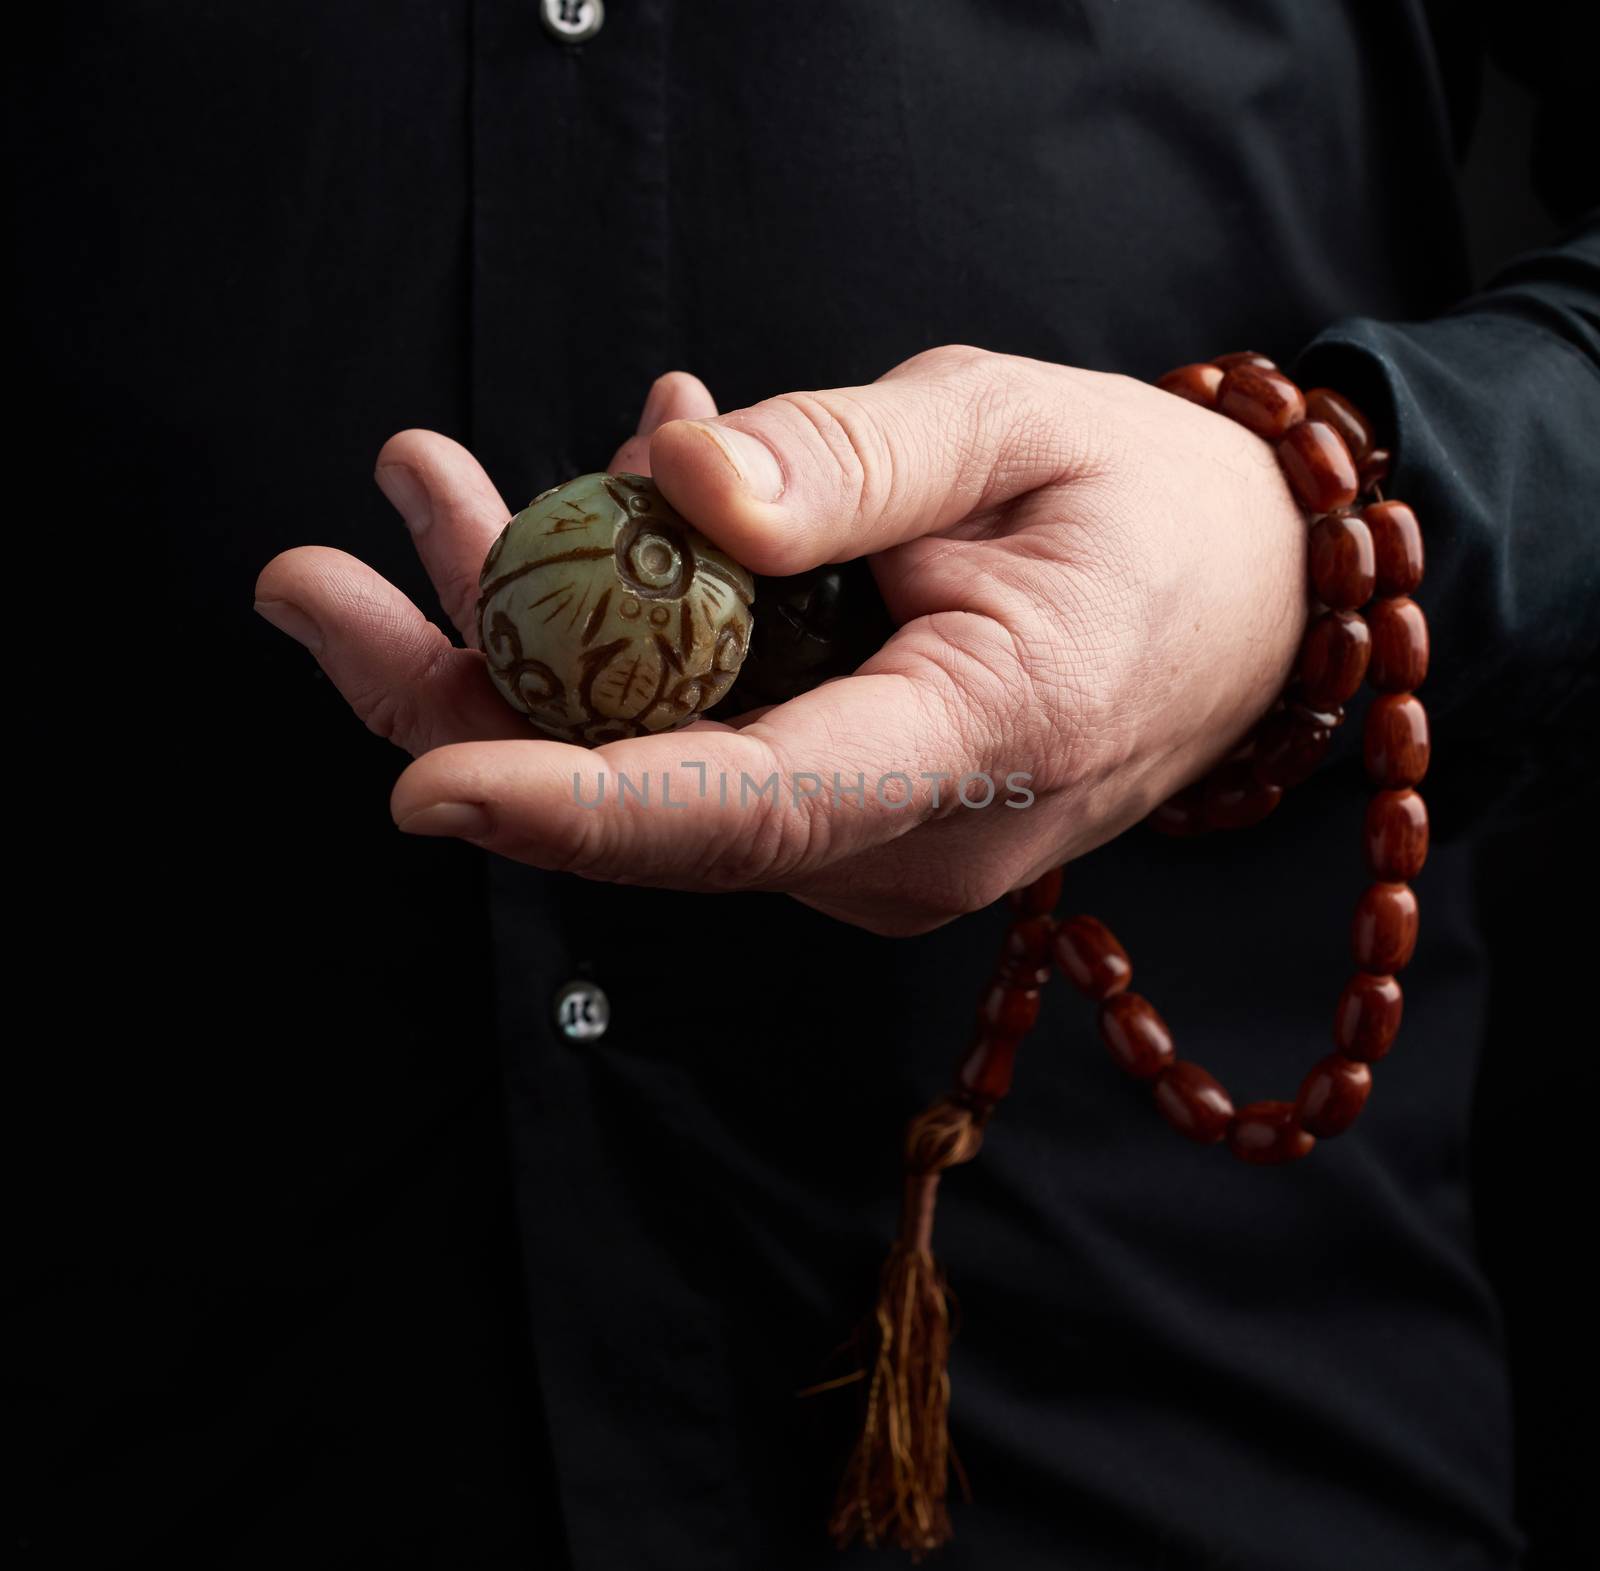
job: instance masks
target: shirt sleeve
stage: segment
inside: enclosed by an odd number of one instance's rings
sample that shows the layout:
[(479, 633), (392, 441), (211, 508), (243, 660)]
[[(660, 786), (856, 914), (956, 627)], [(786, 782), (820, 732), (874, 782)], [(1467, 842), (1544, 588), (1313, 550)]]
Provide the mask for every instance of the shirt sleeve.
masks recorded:
[(1513, 260), (1485, 288), (1437, 319), (1392, 323), (1358, 316), (1332, 324), (1304, 349), (1293, 368), (1302, 386), (1325, 385), (1346, 393), (1368, 412), (1395, 456), (1385, 493), (1414, 505), (1423, 528), (1428, 566), (1418, 598), (1429, 616), (1433, 661), (1424, 689), (1433, 733), (1434, 761), (1426, 792), (1440, 834), (1543, 814), (1593, 788), (1600, 774), (1600, 160), (1595, 159), (1576, 40), (1561, 37), (1569, 11), (1534, 1), (1518, 26), (1490, 27), (1488, 42), (1497, 63), (1528, 86), (1537, 100), (1530, 184), (1550, 212), (1569, 227), (1558, 241)]

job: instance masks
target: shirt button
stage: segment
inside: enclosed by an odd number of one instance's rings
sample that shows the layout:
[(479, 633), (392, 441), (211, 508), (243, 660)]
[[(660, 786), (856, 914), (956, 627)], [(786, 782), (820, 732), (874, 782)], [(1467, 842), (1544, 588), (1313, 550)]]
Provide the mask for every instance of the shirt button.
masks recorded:
[(556, 996), (554, 1012), (557, 1025), (563, 1036), (573, 1042), (589, 1042), (597, 1040), (604, 1035), (609, 1025), (610, 1007), (606, 994), (598, 985), (587, 981), (572, 981), (565, 985)]
[(592, 38), (600, 31), (604, 21), (604, 0), (540, 0), (541, 17), (548, 32), (559, 41), (569, 44), (582, 43)]

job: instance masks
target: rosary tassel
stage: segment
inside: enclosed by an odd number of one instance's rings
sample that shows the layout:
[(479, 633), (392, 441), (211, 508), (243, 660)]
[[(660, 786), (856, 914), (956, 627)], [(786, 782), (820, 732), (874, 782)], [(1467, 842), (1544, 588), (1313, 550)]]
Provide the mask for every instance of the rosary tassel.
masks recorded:
[(973, 1159), (982, 1144), (981, 1120), (968, 1105), (946, 1096), (912, 1121), (905, 1140), (906, 1176), (900, 1231), (882, 1271), (878, 1304), (867, 1329), (876, 1342), (863, 1428), (843, 1478), (830, 1524), (831, 1537), (841, 1550), (859, 1535), (870, 1548), (886, 1541), (910, 1552), (914, 1560), (946, 1543), (952, 1534), (947, 1499), (949, 1470), (955, 1462), (948, 1432), (950, 1317), (945, 1279), (930, 1247), (938, 1183), (944, 1169)]
[(864, 1369), (814, 1390), (867, 1380), (867, 1400), (862, 1432), (851, 1455), (828, 1527), (839, 1549), (860, 1538), (869, 1548), (891, 1543), (919, 1560), (952, 1537), (947, 1498), (950, 1471), (966, 1484), (949, 1439), (949, 1353), (952, 1329), (947, 1286), (930, 1244), (941, 1173), (978, 1155), (987, 1119), (1009, 1090), (1016, 1051), (1038, 1015), (1039, 989), (1049, 977), (1055, 929), (1050, 913), (1060, 892), (1061, 874), (1057, 868), (1010, 896), (1018, 917), (1008, 930), (972, 1041), (957, 1068), (953, 1088), (910, 1122), (904, 1142), (905, 1185), (899, 1233), (882, 1271), (877, 1308), (862, 1329), (861, 1340), (876, 1350)]

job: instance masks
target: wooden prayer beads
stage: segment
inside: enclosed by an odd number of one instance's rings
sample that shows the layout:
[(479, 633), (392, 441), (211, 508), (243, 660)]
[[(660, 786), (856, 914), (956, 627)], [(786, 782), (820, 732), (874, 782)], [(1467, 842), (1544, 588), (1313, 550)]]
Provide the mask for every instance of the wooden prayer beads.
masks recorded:
[(1232, 1102), (1223, 1086), (1197, 1064), (1177, 1059), (1154, 1082), (1154, 1097), (1158, 1110), (1171, 1126), (1198, 1144), (1216, 1144), (1225, 1137), (1234, 1115)]
[(1396, 501), (1382, 501), (1366, 509), (1362, 516), (1373, 536), (1376, 568), (1376, 592), (1386, 596), (1411, 595), (1420, 584), (1423, 574), (1424, 556), (1421, 532), (1414, 514), (1408, 506)]
[(1359, 490), (1359, 475), (1350, 451), (1334, 427), (1322, 421), (1307, 420), (1290, 427), (1276, 448), (1279, 462), (1291, 489), (1302, 507), (1319, 516), (1347, 506), (1355, 500)]
[(1402, 1015), (1403, 995), (1396, 977), (1358, 972), (1345, 986), (1335, 1010), (1334, 1040), (1341, 1054), (1350, 1059), (1370, 1063), (1386, 1056), (1397, 1034)]
[(1338, 706), (1348, 702), (1359, 689), (1370, 659), (1372, 640), (1368, 624), (1358, 613), (1347, 611), (1328, 611), (1313, 620), (1306, 634), (1298, 669), (1301, 695), (1318, 709)]
[(1331, 513), (1319, 520), (1310, 532), (1309, 549), (1311, 588), (1314, 596), (1333, 611), (1354, 611), (1371, 599), (1376, 583), (1376, 553), (1371, 529), (1361, 518)]
[(942, 1273), (931, 1252), (933, 1210), (941, 1173), (976, 1156), (988, 1118), (1009, 1091), (1019, 1045), (1037, 1019), (1052, 960), (1078, 991), (1097, 1005), (1101, 1039), (1114, 1062), (1149, 1091), (1161, 1118), (1199, 1145), (1224, 1145), (1240, 1162), (1264, 1167), (1294, 1162), (1351, 1127), (1371, 1094), (1374, 1064), (1389, 1054), (1401, 1022), (1403, 997), (1396, 975), (1410, 961), (1418, 935), (1418, 904), (1410, 885), (1428, 856), (1428, 816), (1416, 787), (1428, 769), (1430, 745), (1426, 713), (1412, 691), (1426, 676), (1429, 656), (1427, 621), (1412, 597), (1422, 578), (1422, 537), (1406, 505), (1379, 499), (1357, 506), (1387, 478), (1391, 461), (1364, 414), (1326, 387), (1303, 393), (1265, 356), (1247, 351), (1176, 369), (1157, 384), (1175, 395), (1232, 418), (1274, 445), (1287, 485), (1311, 516), (1308, 564), (1313, 611), (1290, 687), (1246, 739), (1206, 776), (1159, 805), (1145, 821), (1164, 834), (1187, 835), (1244, 828), (1268, 816), (1320, 763), (1363, 681), (1375, 692), (1363, 723), (1363, 758), (1376, 791), (1367, 810), (1362, 843), (1370, 881), (1352, 914), (1350, 941), (1354, 971), (1334, 1006), (1333, 1051), (1309, 1068), (1293, 1100), (1259, 1100), (1236, 1108), (1225, 1087), (1200, 1066), (1178, 1057), (1172, 1033), (1153, 1003), (1132, 989), (1133, 967), (1126, 950), (1100, 919), (1086, 915), (1055, 919), (1063, 872), (1053, 868), (1008, 897), (1014, 914), (952, 1088), (911, 1122), (904, 1146), (905, 1185), (900, 1231), (882, 1271), (877, 1307), (865, 1324), (876, 1351), (866, 1368), (867, 1413), (837, 1498), (831, 1533), (841, 1547), (860, 1534), (870, 1545), (888, 1537), (917, 1556), (948, 1538), (950, 1312)]
[(1103, 1001), (1127, 987), (1132, 977), (1132, 967), (1125, 950), (1103, 923), (1091, 916), (1078, 916), (1061, 923), (1055, 934), (1054, 947), (1057, 961), (1062, 971), (1079, 990), (1092, 999)]
[(1152, 1080), (1174, 1061), (1176, 1056), (1170, 1032), (1154, 1006), (1137, 993), (1123, 991), (1113, 995), (1101, 1006), (1100, 1027), (1102, 1038), (1113, 1059), (1137, 1079)]
[(1244, 363), (1227, 372), (1217, 390), (1217, 409), (1262, 437), (1271, 440), (1279, 439), (1306, 417), (1306, 405), (1299, 389), (1278, 370)]
[(1374, 692), (1364, 720), (1362, 756), (1375, 789), (1364, 823), (1363, 850), (1370, 878), (1351, 918), (1351, 955), (1356, 969), (1334, 1007), (1334, 1051), (1310, 1068), (1293, 1101), (1258, 1101), (1236, 1109), (1223, 1086), (1198, 1065), (1178, 1058), (1171, 1033), (1153, 1004), (1130, 988), (1133, 972), (1127, 951), (1095, 916), (1050, 917), (1062, 885), (1058, 868), (1010, 896), (1018, 920), (1011, 927), (954, 1093), (981, 1121), (1008, 1088), (1020, 1038), (1036, 1018), (1049, 955), (1077, 990), (1098, 1005), (1100, 1034), (1114, 1062), (1150, 1087), (1158, 1112), (1174, 1129), (1199, 1144), (1223, 1144), (1246, 1164), (1276, 1165), (1296, 1160), (1352, 1126), (1372, 1090), (1372, 1066), (1392, 1049), (1404, 1001), (1396, 974), (1410, 962), (1418, 936), (1418, 904), (1409, 882), (1422, 870), (1428, 852), (1428, 814), (1416, 787), (1429, 768), (1430, 740), (1426, 713), (1414, 690), (1428, 674), (1429, 644), (1426, 616), (1412, 596), (1423, 578), (1423, 540), (1412, 509), (1394, 500), (1357, 501), (1386, 478), (1391, 461), (1364, 414), (1340, 394), (1322, 387), (1303, 393), (1267, 357), (1246, 351), (1176, 369), (1157, 384), (1169, 392), (1234, 419), (1274, 445), (1288, 486), (1311, 517), (1307, 559), (1314, 606), (1291, 686), (1240, 747), (1205, 777), (1159, 806), (1146, 821), (1164, 834), (1187, 835), (1246, 827), (1262, 819), (1317, 768), (1363, 681)]
[(1381, 880), (1404, 882), (1416, 876), (1425, 862), (1429, 839), (1429, 827), (1426, 809), (1422, 799), (1413, 789), (1379, 791), (1370, 801), (1365, 822), (1365, 847), (1368, 866), (1374, 877)]

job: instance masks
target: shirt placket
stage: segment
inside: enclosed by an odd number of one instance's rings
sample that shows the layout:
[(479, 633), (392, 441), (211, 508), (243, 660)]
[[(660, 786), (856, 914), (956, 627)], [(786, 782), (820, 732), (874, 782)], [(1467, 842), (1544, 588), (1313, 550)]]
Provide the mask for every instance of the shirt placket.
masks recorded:
[[(669, 1231), (651, 1223), (650, 1174), (629, 1161), (608, 1111), (618, 1096), (670, 1123), (677, 1089), (670, 1073), (629, 1054), (630, 1035), (646, 1028), (609, 979), (626, 975), (631, 942), (626, 923), (596, 928), (594, 899), (575, 900), (569, 880), (498, 862), (490, 874), (499, 1032), (504, 1053), (530, 1325), (574, 1567), (711, 1565), (709, 1545), (729, 1545), (728, 1502), (733, 1479), (726, 1377), (715, 1300), (679, 1270)], [(666, 64), (670, 6), (645, 0), (608, 0), (601, 12), (556, 0), (481, 0), (474, 6), (470, 247), (471, 443), (513, 509), (550, 485), (601, 465), (633, 426), (651, 380), (673, 363), (668, 197)], [(582, 996), (588, 1022), (609, 990), (619, 1016), (598, 1031), (564, 1032), (562, 1005)]]

